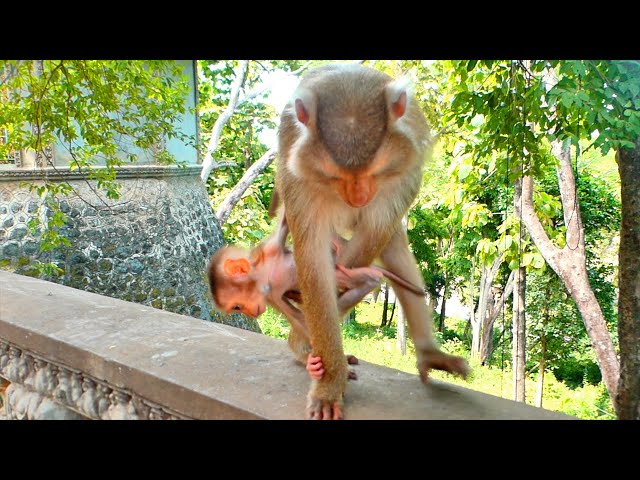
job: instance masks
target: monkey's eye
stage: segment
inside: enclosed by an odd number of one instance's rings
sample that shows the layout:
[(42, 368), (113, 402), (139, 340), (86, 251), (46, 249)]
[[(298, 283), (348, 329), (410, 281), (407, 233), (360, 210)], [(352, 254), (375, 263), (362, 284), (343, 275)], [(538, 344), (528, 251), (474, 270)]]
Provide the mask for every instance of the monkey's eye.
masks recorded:
[(232, 310), (239, 311), (242, 309), (241, 305), (234, 305), (232, 308)]

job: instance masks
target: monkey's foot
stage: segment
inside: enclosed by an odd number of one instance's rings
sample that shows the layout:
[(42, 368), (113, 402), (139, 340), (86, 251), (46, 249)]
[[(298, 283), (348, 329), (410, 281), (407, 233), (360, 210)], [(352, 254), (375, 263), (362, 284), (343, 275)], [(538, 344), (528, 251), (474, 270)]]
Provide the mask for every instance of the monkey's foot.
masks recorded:
[(343, 404), (342, 400), (336, 401), (330, 401), (317, 399), (313, 399), (309, 395), (305, 415), (305, 419), (310, 420), (344, 420), (343, 408)]
[[(347, 363), (350, 365), (355, 365), (359, 364), (359, 362), (358, 358), (353, 355), (349, 354), (346, 355)], [(348, 378), (350, 380), (357, 380), (357, 374), (355, 370), (351, 369), (349, 369)]]
[(432, 350), (422, 353), (421, 357), (417, 364), (421, 380), (425, 385), (428, 381), (428, 377), (430, 369), (442, 370), (466, 379), (470, 371), (470, 367), (465, 359), (458, 356), (454, 356), (438, 350)]
[(326, 357), (324, 359), (326, 371), (322, 380), (313, 380), (307, 398), (307, 403), (305, 413), (305, 419), (331, 420), (337, 420), (344, 419), (343, 406), (343, 399), (346, 388), (349, 375), (349, 369), (344, 356), (339, 356), (342, 360), (334, 363), (332, 368)]

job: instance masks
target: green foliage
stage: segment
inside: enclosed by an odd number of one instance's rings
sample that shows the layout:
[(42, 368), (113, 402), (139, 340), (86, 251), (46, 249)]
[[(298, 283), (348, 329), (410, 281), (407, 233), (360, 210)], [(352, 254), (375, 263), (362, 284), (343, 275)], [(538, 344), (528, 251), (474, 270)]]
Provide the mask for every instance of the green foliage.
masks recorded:
[[(0, 64), (0, 97), (3, 107), (0, 111), (0, 131), (3, 135), (0, 145), (0, 162), (8, 157), (11, 152), (21, 150), (38, 154), (47, 159), (45, 147), (57, 143), (64, 145), (71, 157), (69, 169), (83, 171), (89, 179), (94, 180), (107, 199), (118, 200), (120, 184), (116, 180), (115, 168), (127, 162), (135, 162), (140, 151), (156, 151), (161, 163), (177, 162), (166, 150), (157, 147), (168, 140), (176, 138), (186, 143), (195, 142), (175, 127), (185, 112), (188, 84), (180, 65), (172, 61), (69, 60), (19, 61), (2, 60)], [(51, 250), (70, 243), (59, 232), (59, 228), (66, 223), (66, 215), (59, 209), (55, 199), (62, 195), (70, 194), (71, 187), (65, 182), (56, 185), (48, 183), (30, 186), (39, 196), (46, 197), (47, 219), (43, 226), (41, 250)], [(45, 265), (43, 269), (50, 272), (56, 269), (53, 265)], [(38, 228), (37, 220), (30, 225), (32, 230)]]
[[(260, 141), (260, 133), (275, 128), (279, 113), (265, 100), (269, 90), (265, 91), (259, 95), (238, 104), (236, 110), (224, 127), (214, 157), (223, 166), (215, 170), (207, 182), (213, 208), (217, 209), (248, 168), (267, 151), (267, 146)], [(230, 243), (248, 246), (259, 242), (271, 229), (267, 214), (274, 183), (274, 170), (271, 166), (262, 173), (245, 193), (222, 226), (224, 236)], [(204, 158), (215, 122), (228, 106), (237, 61), (198, 61), (200, 129), (202, 138), (201, 151)], [(240, 93), (241, 100), (260, 87), (266, 75), (277, 70), (291, 71), (301, 66), (301, 61), (271, 61), (267, 62), (250, 62), (248, 72)]]
[[(8, 131), (8, 141), (0, 145), (0, 158), (6, 158), (11, 151), (21, 149), (39, 151), (56, 140), (67, 146), (73, 159), (73, 168), (86, 169), (100, 161), (109, 169), (123, 163), (119, 139), (125, 136), (132, 145), (141, 149), (150, 149), (162, 140), (174, 138), (189, 140), (174, 125), (185, 110), (185, 99), (188, 92), (188, 85), (179, 65), (172, 61), (64, 60), (46, 60), (42, 61), (2, 61), (0, 68), (3, 78), (2, 88), (3, 108), (0, 112), (0, 128)], [(126, 154), (127, 161), (135, 161), (137, 155), (131, 151)], [(91, 169), (91, 175), (98, 175)]]
[[(543, 272), (533, 272), (528, 275), (526, 296), (527, 314), (527, 368), (532, 371), (537, 370), (537, 366), (544, 349), (544, 356), (547, 368), (559, 372), (564, 364), (571, 364), (570, 370), (584, 369), (596, 362), (584, 324), (575, 319), (579, 318), (577, 308), (559, 279), (553, 272), (548, 270)], [(570, 378), (559, 375), (560, 379)]]
[(289, 324), (285, 317), (275, 310), (268, 306), (267, 309), (257, 320), (261, 330), (264, 334), (275, 338), (284, 339), (288, 338), (289, 328)]
[(415, 256), (427, 289), (433, 295), (437, 295), (445, 281), (444, 265), (438, 259), (442, 250), (441, 243), (450, 236), (444, 225), (444, 216), (442, 210), (427, 209), (417, 206), (410, 210), (408, 217), (408, 234), (410, 245)]

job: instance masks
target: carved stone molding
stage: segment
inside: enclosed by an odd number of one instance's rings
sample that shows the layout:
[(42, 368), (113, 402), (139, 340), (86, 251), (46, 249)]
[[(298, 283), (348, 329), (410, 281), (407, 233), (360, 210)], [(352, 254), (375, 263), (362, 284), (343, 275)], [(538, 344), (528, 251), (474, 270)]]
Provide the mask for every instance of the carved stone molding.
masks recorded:
[[(199, 176), (202, 169), (201, 165), (170, 166), (152, 165), (146, 165), (142, 166), (123, 166), (114, 168), (118, 179), (129, 178), (162, 177), (191, 176)], [(44, 167), (46, 168), (22, 169), (13, 169), (0, 171), (0, 181), (4, 181), (19, 180), (23, 181), (32, 180), (40, 180), (44, 179), (62, 181), (80, 179), (87, 179), (87, 172), (81, 172), (77, 170), (70, 171), (68, 167)], [(97, 169), (101, 167), (93, 167)]]
[(0, 339), (0, 376), (12, 382), (7, 389), (6, 415), (10, 419), (77, 419), (82, 418), (110, 420), (157, 419), (184, 419), (188, 418), (126, 390), (109, 384), (99, 379), (52, 361)]

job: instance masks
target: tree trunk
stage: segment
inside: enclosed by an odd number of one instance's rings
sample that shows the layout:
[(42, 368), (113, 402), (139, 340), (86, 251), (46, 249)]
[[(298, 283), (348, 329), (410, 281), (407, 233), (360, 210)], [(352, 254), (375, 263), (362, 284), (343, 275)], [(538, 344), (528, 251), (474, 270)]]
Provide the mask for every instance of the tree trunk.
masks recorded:
[(384, 297), (383, 310), (382, 314), (381, 327), (387, 326), (388, 322), (388, 311), (389, 287), (388, 283), (385, 282), (384, 287), (384, 292), (385, 290)]
[[(541, 351), (538, 369), (537, 390), (536, 398), (535, 402), (535, 406), (542, 408), (543, 400), (544, 377), (545, 373), (546, 345), (546, 339), (545, 334), (543, 329), (541, 336)], [(545, 323), (543, 319), (543, 325)]]
[(439, 332), (443, 333), (445, 324), (446, 314), (446, 308), (448, 289), (448, 282), (445, 274), (445, 281), (443, 289), (441, 309), (440, 313), (439, 322), (439, 329), (438, 327)]
[[(543, 310), (541, 321), (542, 325), (540, 339), (541, 350), (538, 371), (537, 391), (535, 404), (538, 408), (542, 408), (543, 398), (544, 379), (546, 364), (547, 341), (545, 331), (546, 333), (546, 328), (549, 318), (549, 306), (547, 302)], [(551, 292), (551, 282), (546, 282), (545, 291), (548, 298)]]
[(355, 308), (354, 308), (350, 310), (350, 312), (343, 317), (343, 324), (345, 325), (350, 323), (355, 322), (356, 317), (356, 313)]
[(482, 326), (485, 313), (485, 286), (487, 279), (487, 273), (488, 269), (486, 267), (482, 267), (479, 285), (479, 296), (477, 309), (475, 313), (472, 317), (472, 331), (471, 354), (471, 359), (475, 361), (479, 361), (480, 351), (480, 340), (482, 333)]
[(397, 333), (397, 347), (401, 352), (402, 356), (406, 355), (407, 334), (406, 322), (405, 314), (400, 304), (398, 307)]
[(512, 345), (513, 383), (514, 391), (514, 400), (520, 402), (526, 402), (525, 393), (525, 372), (526, 350), (526, 328), (525, 305), (526, 279), (526, 267), (519, 267), (515, 272), (514, 278), (513, 299), (512, 330), (513, 334)]
[[(472, 266), (470, 271), (470, 275), (468, 287), (468, 293), (467, 306), (470, 312), (469, 325), (471, 326), (472, 334), (471, 355), (471, 359), (474, 360), (474, 352), (478, 350), (478, 345), (474, 345), (474, 341), (477, 342), (480, 336), (480, 323), (477, 318), (475, 308), (474, 290), (475, 290), (474, 278), (475, 264), (475, 255), (472, 260)], [(469, 329), (465, 328), (465, 335)]]
[(533, 200), (533, 178), (526, 176), (521, 181), (522, 193), (522, 204), (516, 202), (516, 212), (523, 220), (532, 239), (547, 263), (561, 279), (578, 308), (595, 351), (600, 370), (609, 395), (615, 405), (616, 393), (619, 376), (619, 365), (611, 338), (602, 312), (588, 280), (584, 242), (584, 233), (579, 206), (575, 195), (576, 186), (570, 160), (570, 151), (568, 146), (560, 148), (555, 143), (554, 152), (560, 161), (558, 176), (567, 236), (566, 245), (561, 249), (555, 246), (548, 237), (534, 209)]
[(637, 139), (635, 149), (621, 149), (616, 154), (621, 181), (621, 193), (622, 213), (621, 234), (619, 252), (619, 289), (618, 312), (618, 331), (620, 354), (620, 374), (616, 399), (618, 419), (640, 419), (640, 222), (640, 139)]
[(392, 326), (394, 314), (396, 307), (396, 301), (394, 300), (393, 304), (392, 302), (391, 312), (389, 316), (388, 325)]
[(481, 338), (480, 353), (480, 362), (483, 365), (490, 360), (493, 352), (493, 328), (495, 321), (503, 310), (505, 301), (512, 295), (514, 282), (514, 270), (512, 270), (508, 278), (501, 296), (497, 300), (497, 301), (489, 313)]
[(483, 341), (490, 332), (487, 331), (489, 316), (491, 310), (495, 304), (495, 296), (491, 288), (496, 275), (499, 268), (502, 263), (503, 254), (500, 254), (495, 260), (491, 267), (483, 266), (481, 275), (479, 291), (480, 291), (476, 319), (478, 327), (474, 329), (472, 341), (471, 357), (477, 361), (481, 361), (481, 354), (483, 347)]

